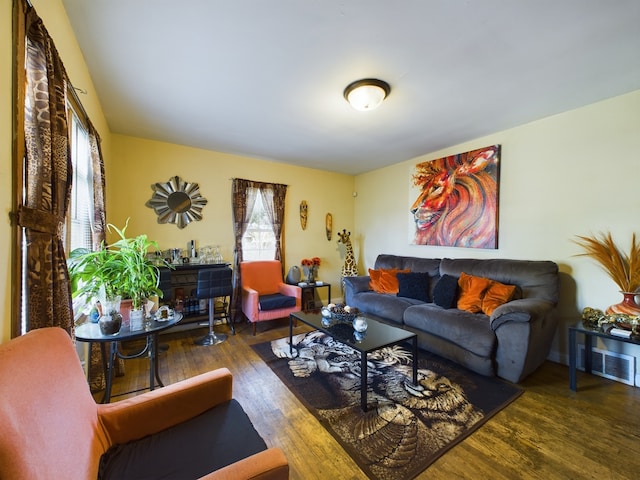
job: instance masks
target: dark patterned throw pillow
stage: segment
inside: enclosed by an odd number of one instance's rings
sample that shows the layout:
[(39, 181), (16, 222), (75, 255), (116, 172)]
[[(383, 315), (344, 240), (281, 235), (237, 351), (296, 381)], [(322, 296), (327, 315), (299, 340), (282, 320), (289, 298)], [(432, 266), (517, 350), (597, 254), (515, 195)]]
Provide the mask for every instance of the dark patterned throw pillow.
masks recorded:
[(400, 273), (400, 272), (396, 274), (399, 284), (399, 290), (397, 294), (398, 297), (405, 297), (423, 301), (427, 303), (431, 301), (429, 293), (429, 277), (427, 272), (414, 272)]
[(446, 309), (455, 308), (457, 301), (458, 279), (455, 277), (445, 274), (439, 279), (434, 288), (433, 295), (433, 299), (434, 303)]

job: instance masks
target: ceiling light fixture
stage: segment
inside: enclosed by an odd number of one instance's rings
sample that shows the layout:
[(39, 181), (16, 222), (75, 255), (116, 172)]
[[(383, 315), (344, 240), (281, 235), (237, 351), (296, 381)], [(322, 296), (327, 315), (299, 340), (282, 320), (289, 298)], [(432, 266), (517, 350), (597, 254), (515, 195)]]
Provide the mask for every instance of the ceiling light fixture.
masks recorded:
[(378, 107), (389, 94), (391, 89), (390, 85), (386, 82), (378, 79), (369, 78), (356, 81), (348, 85), (344, 91), (344, 97), (356, 110), (363, 111), (372, 110)]

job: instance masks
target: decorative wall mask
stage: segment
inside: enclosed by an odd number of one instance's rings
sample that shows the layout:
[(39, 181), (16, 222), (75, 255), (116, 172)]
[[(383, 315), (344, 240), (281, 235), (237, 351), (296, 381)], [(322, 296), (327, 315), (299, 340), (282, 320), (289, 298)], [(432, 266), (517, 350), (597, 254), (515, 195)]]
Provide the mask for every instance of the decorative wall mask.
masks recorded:
[(308, 207), (307, 202), (303, 200), (304, 201), (301, 201), (299, 209), (300, 213), (300, 221), (302, 230), (306, 230), (307, 225), (308, 211)]
[(146, 202), (146, 206), (153, 209), (158, 217), (157, 222), (161, 224), (168, 223), (172, 223), (177, 224), (178, 228), (183, 229), (192, 221), (200, 221), (202, 218), (202, 209), (209, 201), (200, 195), (198, 183), (187, 182), (183, 180), (178, 176), (174, 176), (167, 183), (156, 183), (150, 186), (154, 191), (152, 198)]
[(333, 228), (332, 221), (332, 214), (327, 212), (326, 217), (325, 223), (326, 229), (326, 236), (328, 241), (330, 241), (332, 237), (332, 226)]

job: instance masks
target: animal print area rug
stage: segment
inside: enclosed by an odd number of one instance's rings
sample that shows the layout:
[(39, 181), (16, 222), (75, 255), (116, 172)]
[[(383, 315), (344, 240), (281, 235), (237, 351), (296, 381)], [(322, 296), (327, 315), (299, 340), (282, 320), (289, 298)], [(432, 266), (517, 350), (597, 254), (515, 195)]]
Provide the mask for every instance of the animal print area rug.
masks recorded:
[(521, 388), (494, 378), (480, 376), (441, 358), (423, 351), (419, 353), (418, 387), (412, 384), (411, 351), (400, 346), (384, 348), (368, 355), (368, 412), (364, 413), (360, 408), (360, 353), (318, 331), (294, 336), (293, 356), (289, 352), (288, 337), (252, 346), (258, 354), (284, 383), (337, 440), (368, 476), (373, 479), (386, 480), (412, 479), (449, 449), (468, 436), (492, 416), (522, 394)]

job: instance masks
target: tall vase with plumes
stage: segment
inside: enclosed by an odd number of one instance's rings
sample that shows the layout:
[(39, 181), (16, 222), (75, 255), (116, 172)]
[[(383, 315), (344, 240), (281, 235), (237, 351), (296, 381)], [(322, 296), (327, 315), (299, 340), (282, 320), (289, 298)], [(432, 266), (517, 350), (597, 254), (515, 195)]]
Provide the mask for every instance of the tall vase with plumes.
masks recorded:
[(640, 305), (636, 304), (635, 297), (640, 294), (636, 292), (621, 292), (623, 296), (623, 300), (619, 303), (609, 306), (606, 311), (607, 314), (625, 314), (635, 316), (640, 316)]

